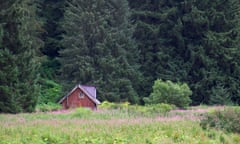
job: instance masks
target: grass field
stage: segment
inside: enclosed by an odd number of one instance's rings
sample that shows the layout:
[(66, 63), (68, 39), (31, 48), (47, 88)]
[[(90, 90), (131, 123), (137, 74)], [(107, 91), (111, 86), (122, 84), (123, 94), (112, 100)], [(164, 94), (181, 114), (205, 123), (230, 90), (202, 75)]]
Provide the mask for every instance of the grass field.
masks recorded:
[(203, 130), (199, 125), (202, 114), (215, 109), (219, 109), (219, 107), (214, 107), (212, 108), (206, 107), (200, 108), (192, 108), (188, 110), (173, 110), (163, 115), (159, 114), (149, 115), (133, 114), (125, 110), (116, 109), (118, 110), (101, 109), (95, 112), (81, 110), (63, 111), (42, 113), (22, 114), (11, 115), (9, 114), (0, 114), (0, 144), (170, 144), (174, 143), (181, 144), (236, 144), (240, 143), (240, 134), (227, 133), (219, 130), (211, 129)]

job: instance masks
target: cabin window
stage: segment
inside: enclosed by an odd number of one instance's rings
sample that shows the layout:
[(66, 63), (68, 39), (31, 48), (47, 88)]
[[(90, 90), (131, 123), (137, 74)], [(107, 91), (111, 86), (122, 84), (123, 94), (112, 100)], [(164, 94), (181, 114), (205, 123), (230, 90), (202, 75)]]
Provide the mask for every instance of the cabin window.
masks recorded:
[(84, 93), (82, 92), (79, 93), (79, 98), (84, 98)]

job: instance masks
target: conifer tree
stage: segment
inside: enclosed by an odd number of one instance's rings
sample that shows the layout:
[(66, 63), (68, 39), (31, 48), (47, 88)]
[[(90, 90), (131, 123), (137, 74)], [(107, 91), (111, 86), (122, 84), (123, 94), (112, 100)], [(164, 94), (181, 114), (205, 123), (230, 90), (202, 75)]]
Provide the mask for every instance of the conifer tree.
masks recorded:
[(181, 16), (182, 12), (178, 5), (183, 2), (175, 1), (169, 1), (165, 0), (161, 1), (150, 1), (144, 0), (140, 2), (138, 1), (133, 1), (129, 0), (130, 5), (133, 10), (132, 18), (136, 23), (136, 29), (134, 33), (134, 37), (138, 43), (138, 47), (141, 52), (140, 54), (141, 70), (144, 75), (145, 79), (142, 93), (146, 96), (150, 95), (151, 87), (153, 84), (154, 80), (160, 78), (164, 80), (179, 81), (184, 81), (187, 75), (184, 69), (187, 69), (188, 63), (185, 63), (184, 59), (181, 51), (184, 51), (185, 45), (184, 40), (182, 36), (182, 27)]
[(6, 50), (3, 46), (4, 29), (5, 21), (5, 15), (6, 11), (11, 3), (8, 1), (9, 2), (5, 2), (0, 5), (0, 49), (0, 73), (0, 112), (11, 112), (17, 111), (15, 110), (19, 108), (13, 107), (18, 105), (14, 102), (14, 98), (16, 97), (10, 97), (11, 95), (15, 95), (13, 89), (14, 82), (16, 81), (16, 68), (13, 58), (14, 60), (14, 58), (7, 48)]
[(137, 65), (138, 59), (138, 52), (135, 46), (135, 44), (132, 38), (132, 27), (129, 20), (129, 10), (127, 0), (120, 1), (112, 0), (108, 1), (102, 0), (98, 1), (90, 0), (89, 1), (79, 0), (76, 1), (70, 0), (67, 3), (63, 25), (64, 29), (66, 33), (63, 39), (64, 50), (61, 51), (60, 59), (62, 66), (62, 75), (65, 82), (72, 86), (78, 83), (85, 84), (93, 84), (97, 86), (100, 100), (121, 101), (129, 101), (135, 104), (138, 100), (138, 95), (136, 91), (138, 87), (140, 76)]
[(1, 95), (0, 100), (0, 112), (8, 112), (12, 113), (23, 112), (33, 112), (39, 95), (37, 81), (38, 67), (37, 52), (39, 47), (42, 43), (37, 37), (37, 30), (39, 27), (35, 20), (35, 8), (32, 2), (27, 0), (20, 1), (16, 0), (17, 1), (11, 1), (5, 3), (5, 9), (1, 11), (2, 16), (2, 28), (3, 28), (0, 53), (1, 61), (1, 68), (0, 73), (1, 77), (0, 82)]
[[(238, 45), (239, 38), (238, 34), (239, 30), (239, 20), (238, 15), (240, 6), (238, 1), (230, 0), (225, 1), (207, 1), (195, 2), (191, 7), (191, 11), (183, 17), (185, 33), (184, 34), (188, 44), (188, 50), (191, 52), (190, 59), (193, 63), (189, 72), (189, 81), (194, 92), (193, 99), (196, 104), (202, 103), (213, 104), (218, 104), (229, 103), (229, 100), (237, 101), (233, 98), (240, 94), (236, 88), (237, 84), (238, 86), (237, 79), (235, 73), (239, 71), (239, 66), (237, 61), (238, 57), (239, 50)], [(194, 39), (193, 36), (198, 36)]]
[[(154, 79), (160, 78), (164, 80), (168, 80), (184, 82), (188, 83), (193, 92), (192, 98), (193, 104), (208, 103), (206, 104), (215, 103), (223, 104), (222, 99), (230, 100), (239, 103), (238, 78), (237, 74), (239, 71), (239, 48), (238, 44), (239, 38), (239, 1), (233, 0), (229, 0), (223, 1), (219, 0), (215, 1), (208, 0), (202, 1), (186, 0), (178, 1), (173, 0), (169, 1), (165, 0), (161, 1), (150, 1), (142, 0), (141, 2), (129, 0), (130, 5), (134, 11), (132, 17), (137, 26), (134, 36), (138, 42), (141, 53), (141, 70), (145, 77), (145, 92), (149, 93), (150, 87)], [(217, 102), (214, 97), (220, 101)], [(225, 91), (225, 96), (222, 95)], [(221, 99), (217, 97), (222, 96)]]
[(61, 21), (63, 17), (65, 0), (37, 0), (38, 5), (38, 9), (37, 13), (38, 21), (42, 23), (41, 31), (41, 35), (40, 37), (43, 42), (44, 40), (44, 45), (40, 50), (42, 57), (41, 55), (40, 76), (39, 84), (41, 85), (40, 96), (38, 102), (38, 104), (42, 104), (53, 103), (57, 101), (61, 96), (61, 86), (59, 78), (59, 74), (60, 64), (57, 58), (59, 56), (59, 52), (62, 47), (61, 42), (63, 31), (60, 25), (60, 21)]
[[(239, 17), (240, 11), (240, 1), (233, 0), (221, 1), (219, 0), (215, 2), (209, 1), (209, 3), (214, 6), (214, 10), (209, 9), (207, 14), (208, 14), (210, 21), (209, 32), (205, 34), (208, 39), (205, 46), (208, 50), (208, 55), (210, 55), (212, 59), (216, 60), (216, 67), (218, 68), (216, 73), (218, 74), (214, 80), (212, 84), (211, 94), (210, 95), (210, 99), (214, 99), (215, 94), (216, 96), (222, 95), (222, 101), (213, 101), (222, 104), (223, 103), (229, 101), (229, 99), (239, 103), (239, 98), (240, 94), (237, 87), (239, 87), (238, 78), (238, 73), (240, 69), (239, 58), (240, 47), (239, 46), (239, 27), (240, 21)], [(216, 94), (216, 89), (219, 89), (221, 85), (225, 91), (225, 94), (221, 94), (222, 91)]]
[(45, 58), (41, 65), (41, 77), (45, 78), (46, 79), (56, 80), (58, 75), (58, 71), (60, 67), (60, 65), (56, 58), (59, 56), (59, 51), (61, 48), (61, 42), (63, 30), (61, 29), (60, 22), (62, 20), (64, 11), (63, 7), (64, 7), (65, 0), (41, 0), (37, 3), (39, 3), (39, 8), (38, 17), (40, 17), (43, 22), (43, 26), (42, 27), (43, 31), (41, 37), (41, 38), (44, 42), (44, 46), (40, 49)]

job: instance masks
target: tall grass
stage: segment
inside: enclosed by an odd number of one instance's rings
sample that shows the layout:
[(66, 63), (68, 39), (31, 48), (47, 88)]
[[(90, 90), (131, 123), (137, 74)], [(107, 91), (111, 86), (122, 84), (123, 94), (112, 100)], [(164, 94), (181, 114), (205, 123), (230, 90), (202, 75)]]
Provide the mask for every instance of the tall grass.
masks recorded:
[(84, 109), (79, 109), (61, 113), (50, 112), (44, 113), (22, 114), (12, 115), (0, 114), (0, 144), (159, 144), (157, 143), (166, 144), (170, 144), (174, 143), (181, 144), (211, 144), (230, 143), (228, 144), (240, 143), (240, 135), (212, 129), (205, 130), (201, 128), (198, 121), (191, 119), (178, 117), (173, 119), (165, 115), (161, 115), (157, 116), (155, 112), (152, 117), (149, 115), (132, 115), (132, 113), (121, 109), (102, 109), (102, 108), (97, 111), (91, 111)]
[(229, 108), (229, 107), (222, 110), (220, 110), (214, 111), (205, 115), (203, 119), (202, 119), (200, 124), (204, 129), (213, 128), (223, 130), (229, 132), (231, 132), (240, 133), (240, 108), (238, 107), (233, 107)]

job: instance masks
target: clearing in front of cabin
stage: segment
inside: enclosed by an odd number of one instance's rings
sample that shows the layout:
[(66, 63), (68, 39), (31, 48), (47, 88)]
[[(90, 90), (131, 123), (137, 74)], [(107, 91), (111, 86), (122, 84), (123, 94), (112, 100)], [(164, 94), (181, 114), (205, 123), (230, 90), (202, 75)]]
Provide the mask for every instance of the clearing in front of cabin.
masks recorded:
[(92, 111), (87, 109), (80, 109), (65, 111), (45, 112), (41, 112), (29, 114), (15, 114), (17, 115), (3, 114), (0, 115), (0, 144), (23, 144), (27, 143), (42, 144), (112, 144), (131, 144), (135, 143), (140, 144), (152, 144), (161, 143), (170, 144), (174, 143), (181, 144), (187, 143), (196, 144), (201, 144), (230, 143), (228, 144), (240, 143), (240, 135), (236, 133), (232, 133), (222, 130), (218, 130), (210, 128), (204, 129), (200, 126), (200, 122), (205, 113), (211, 113), (216, 110), (224, 109), (224, 107), (192, 107), (185, 110), (171, 110), (163, 113), (155, 112), (151, 108), (150, 110), (143, 107), (134, 106), (131, 108), (121, 108), (117, 107), (113, 108), (100, 108), (96, 111)]

